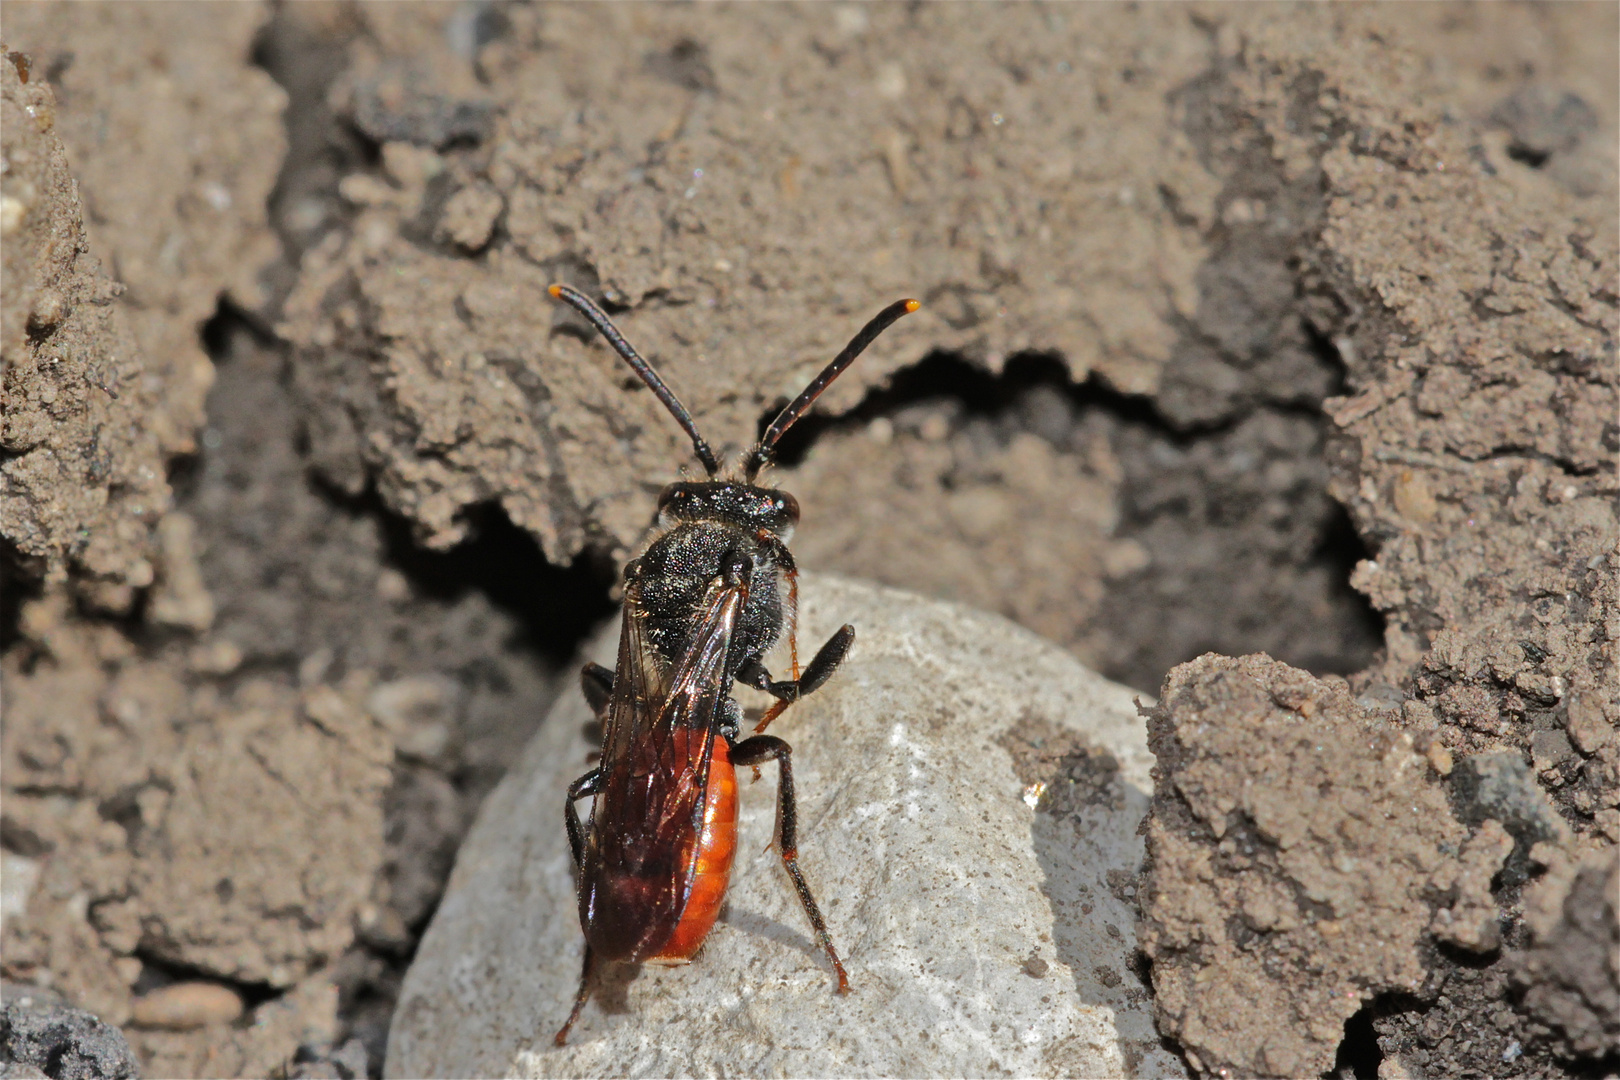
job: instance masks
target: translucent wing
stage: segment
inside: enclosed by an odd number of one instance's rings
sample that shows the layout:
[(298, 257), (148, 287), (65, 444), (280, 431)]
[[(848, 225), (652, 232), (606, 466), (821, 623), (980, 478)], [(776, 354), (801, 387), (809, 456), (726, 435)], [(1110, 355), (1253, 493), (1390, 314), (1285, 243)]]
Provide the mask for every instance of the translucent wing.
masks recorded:
[(615, 686), (604, 720), (603, 784), (594, 804), (580, 898), (582, 922), (591, 945), (606, 959), (639, 960), (653, 956), (673, 932), (684, 911), (690, 891), (719, 710), (728, 693), (726, 661), (746, 587), (726, 585), (717, 578), (701, 603), (686, 650), (666, 672), (645, 636), (646, 616), (634, 586), (627, 589)]

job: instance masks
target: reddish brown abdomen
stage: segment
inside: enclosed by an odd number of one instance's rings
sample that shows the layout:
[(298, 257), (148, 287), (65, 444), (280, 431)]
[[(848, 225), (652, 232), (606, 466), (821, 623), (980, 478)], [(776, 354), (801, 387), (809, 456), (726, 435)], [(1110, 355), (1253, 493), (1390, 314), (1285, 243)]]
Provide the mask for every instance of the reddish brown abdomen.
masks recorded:
[(666, 943), (651, 962), (680, 962), (689, 960), (697, 951), (712, 929), (724, 899), (736, 847), (737, 785), (727, 741), (722, 737), (716, 737), (710, 767), (702, 830), (698, 839), (695, 855), (697, 865), (688, 900), (680, 921)]

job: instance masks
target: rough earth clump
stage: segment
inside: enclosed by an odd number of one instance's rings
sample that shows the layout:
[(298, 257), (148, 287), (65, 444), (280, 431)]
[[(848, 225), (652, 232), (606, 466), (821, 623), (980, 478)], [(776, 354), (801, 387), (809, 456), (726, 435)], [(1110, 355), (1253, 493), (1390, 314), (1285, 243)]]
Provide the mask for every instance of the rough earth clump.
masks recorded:
[[(1590, 961), (1615, 919), (1585, 903), (1620, 838), (1616, 471), (1616, 16), (1612, 5), (1008, 9), (779, 6), (720, 21), (699, 8), (525, 5), (38, 5), (12, 0), (0, 73), (5, 203), (0, 325), (0, 672), (5, 677), (3, 973), (123, 1026), (148, 1073), (375, 1074), (402, 977), (475, 810), (564, 687), (563, 664), (609, 607), (612, 571), (649, 522), (656, 490), (690, 456), (676, 429), (602, 345), (542, 293), (557, 278), (602, 296), (717, 441), (741, 445), (873, 309), (902, 294), (925, 301), (832, 389), (771, 474), (805, 505), (799, 560), (1001, 612), (1142, 691), (1200, 652), (1270, 655), (1262, 685), (1313, 685), (1336, 725), (1421, 748), (1418, 789), (1446, 805), (1411, 836), (1463, 838), (1399, 904), (1401, 935), (1345, 969), (1344, 996), (1310, 1006), (1276, 1052), (1355, 1071), (1553, 1075), (1612, 1067), (1615, 970)], [(1186, 992), (1160, 1021), (1199, 1064), (1240, 1059), (1221, 1033), (1188, 1025), (1228, 993), (1172, 935), (1149, 974)], [(1227, 858), (1202, 818), (1177, 818), (1178, 757), (1166, 757), (1154, 824), (1190, 860)], [(1147, 892), (1206, 910), (1217, 938), (1242, 922), (1225, 889), (1168, 874)], [(1308, 907), (1252, 998), (1285, 996), (1319, 914)], [(1251, 757), (1226, 731), (1199, 751), (1236, 778)], [(1324, 770), (1302, 747), (1276, 782)], [(1192, 689), (1214, 669), (1207, 659), (1171, 681)]]
[(1208, 656), (1174, 669), (1149, 722), (1150, 746), (1158, 760), (1155, 809), (1148, 823), (1148, 866), (1143, 885), (1143, 951), (1151, 961), (1161, 1028), (1185, 1047), (1191, 1064), (1200, 1071), (1279, 1076), (1321, 1074), (1330, 1070), (1348, 1018), (1378, 993), (1418, 994), (1425, 988), (1424, 948), (1432, 932), (1479, 948), (1496, 929), (1488, 883), (1506, 855), (1501, 824), (1489, 820), (1473, 836), (1451, 815), (1435, 761), (1410, 735), (1357, 705), (1343, 680), (1318, 680), (1261, 655), (1236, 659)]
[[(1316, 668), (1350, 671), (1368, 662), (1376, 636), (1363, 602), (1344, 588), (1343, 517), (1326, 495), (1319, 406), (1341, 372), (1299, 315), (1288, 260), (1312, 220), (1311, 191), (1297, 184), (1267, 221), (1220, 209), (1279, 183), (1246, 167), (1254, 149), (1240, 138), (1227, 174), (1208, 170), (1207, 91), (1182, 68), (1209, 45), (1166, 10), (1129, 23), (1084, 10), (1015, 13), (982, 28), (966, 12), (944, 8), (911, 14), (875, 9), (821, 21), (789, 9), (761, 13), (711, 50), (703, 24), (671, 10), (644, 27), (646, 50), (604, 59), (593, 43), (643, 18), (518, 9), (471, 63), (464, 44), (490, 28), (425, 9), (374, 14), (330, 97), (341, 121), (388, 137), (339, 187), (352, 222), (307, 257), (283, 327), (300, 350), (295, 374), (313, 418), (313, 457), (332, 482), (356, 492), (370, 479), (433, 547), (456, 541), (466, 507), (495, 501), (556, 560), (588, 546), (622, 555), (645, 528), (644, 498), (688, 452), (659, 408), (583, 326), (543, 297), (558, 276), (607, 297), (629, 337), (666, 372), (711, 438), (738, 444), (885, 299), (922, 281), (923, 312), (895, 328), (829, 392), (833, 410), (867, 400), (784, 479), (822, 514), (806, 523), (805, 558), (1000, 611), (1070, 646), (1100, 668), (1151, 687), (1170, 664), (1202, 648), (1263, 648)], [(780, 47), (822, 50), (829, 58), (785, 76), (754, 58)], [(442, 120), (459, 109), (489, 112), (486, 127), (448, 140)], [(1080, 123), (1065, 102), (1106, 102), (1107, 123)], [(624, 111), (601, 125), (587, 109), (611, 87)], [(866, 108), (830, 107), (858, 87)], [(956, 360), (929, 369), (921, 346)], [(925, 542), (936, 555), (923, 563), (903, 555)]]
[[(1452, 890), (1472, 886), (1467, 912), (1491, 914), (1502, 926), (1459, 926), (1444, 919), (1430, 931), (1445, 946), (1407, 953), (1424, 970), (1422, 986), (1382, 985), (1351, 969), (1357, 1000), (1370, 1003), (1381, 1056), (1402, 1068), (1430, 1073), (1540, 1074), (1558, 1071), (1573, 1042), (1529, 1038), (1516, 1010), (1549, 1008), (1517, 997), (1508, 982), (1527, 937), (1520, 890), (1537, 865), (1534, 844), (1596, 846), (1612, 859), (1619, 834), (1613, 733), (1620, 718), (1614, 637), (1617, 564), (1615, 499), (1617, 290), (1612, 200), (1582, 203), (1556, 184), (1533, 188), (1492, 150), (1502, 143), (1421, 107), (1393, 105), (1388, 89), (1416, 76), (1367, 37), (1350, 36), (1347, 49), (1298, 50), (1299, 40), (1259, 30), (1225, 74), (1283, 174), (1314, 175), (1325, 192), (1318, 234), (1302, 253), (1300, 285), (1312, 323), (1344, 358), (1348, 394), (1325, 403), (1335, 427), (1327, 454), (1334, 492), (1374, 551), (1351, 579), (1388, 618), (1383, 656), (1351, 681), (1358, 708), (1429, 746), (1460, 818), (1478, 831), (1461, 852)], [(1286, 1045), (1279, 1058), (1231, 1056), (1263, 1046), (1199, 1024), (1223, 1008), (1219, 953), (1181, 953), (1188, 943), (1170, 933), (1160, 950), (1170, 970), (1154, 969), (1163, 1019), (1179, 1026), (1189, 1052), (1270, 1076), (1329, 1066), (1338, 1036), (1327, 1027), (1355, 1011), (1349, 1002), (1321, 1011), (1313, 1048)], [(1153, 828), (1176, 831), (1182, 755), (1163, 756)], [(1346, 755), (1323, 749), (1265, 776), (1272, 784), (1344, 764)], [(1174, 927), (1186, 900), (1168, 886), (1143, 908), (1146, 922)], [(1178, 728), (1200, 713), (1172, 692), (1201, 669), (1172, 672), (1162, 707)], [(1203, 926), (1242, 916), (1237, 896), (1195, 887), (1209, 905)], [(1208, 750), (1234, 784), (1251, 775), (1252, 751)], [(1291, 997), (1294, 975), (1276, 970), (1260, 984)], [(1493, 822), (1513, 840), (1510, 853), (1483, 831)], [(1219, 829), (1191, 842), (1218, 851)], [(1386, 123), (1394, 107), (1407, 119), (1398, 130)]]
[(11, 559), (32, 569), (34, 577), (64, 581), (70, 564), (92, 583), (92, 592), (115, 610), (126, 610), (138, 589), (152, 585), (155, 574), (151, 527), (170, 506), (164, 459), (179, 447), (161, 441), (168, 408), (155, 384), (147, 380), (147, 367), (123, 309), (112, 304), (121, 290), (89, 249), (80, 201), (56, 126), (57, 98), (21, 54), (10, 54), (0, 68), (0, 107), (3, 111), (5, 161), (3, 206), (5, 322), (3, 391), (6, 403), (3, 431), (5, 489), (0, 495), (0, 521)]

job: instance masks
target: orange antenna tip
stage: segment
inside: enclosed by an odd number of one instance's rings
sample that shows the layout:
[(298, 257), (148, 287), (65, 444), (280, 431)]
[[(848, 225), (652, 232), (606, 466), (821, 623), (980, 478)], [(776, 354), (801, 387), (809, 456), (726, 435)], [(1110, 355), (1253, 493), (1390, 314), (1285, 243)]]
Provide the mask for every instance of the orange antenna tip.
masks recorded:
[(548, 294), (555, 299), (560, 298), (562, 289), (561, 284), (552, 284), (547, 290)]
[(912, 313), (920, 309), (921, 305), (920, 301), (913, 299), (908, 299), (904, 301), (905, 309), (906, 313)]

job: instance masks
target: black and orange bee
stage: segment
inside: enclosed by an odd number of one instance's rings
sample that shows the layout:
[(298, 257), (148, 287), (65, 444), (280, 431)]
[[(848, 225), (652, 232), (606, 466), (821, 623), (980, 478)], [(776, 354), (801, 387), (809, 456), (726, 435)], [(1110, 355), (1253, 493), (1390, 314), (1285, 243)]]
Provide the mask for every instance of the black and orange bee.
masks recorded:
[[(885, 328), (920, 305), (903, 299), (882, 310), (774, 420), (740, 462), (740, 477), (721, 477), (721, 464), (684, 406), (595, 303), (571, 287), (555, 284), (549, 291), (587, 319), (662, 402), (688, 435), (709, 480), (668, 485), (659, 497), (656, 539), (625, 567), (623, 615), (616, 670), (589, 663), (582, 672), (583, 690), (603, 729), (600, 762), (567, 790), (565, 813), (585, 942), (583, 970), (574, 1007), (554, 1040), (562, 1046), (589, 996), (594, 965), (604, 961), (675, 965), (690, 962), (720, 914), (736, 846), (737, 802), (736, 768), (776, 761), (779, 769), (779, 852), (818, 939), (834, 967), (840, 993), (849, 992), (849, 980), (797, 861), (796, 815), (789, 745), (763, 732), (787, 705), (822, 686), (842, 662), (854, 639), (854, 628), (845, 624), (800, 672), (794, 634), (798, 571), (787, 545), (800, 512), (793, 495), (754, 483), (784, 433)], [(743, 714), (731, 691), (734, 680), (775, 697), (747, 739), (739, 741)], [(793, 678), (776, 681), (763, 661), (786, 630)], [(592, 795), (591, 815), (582, 825), (574, 803)]]

